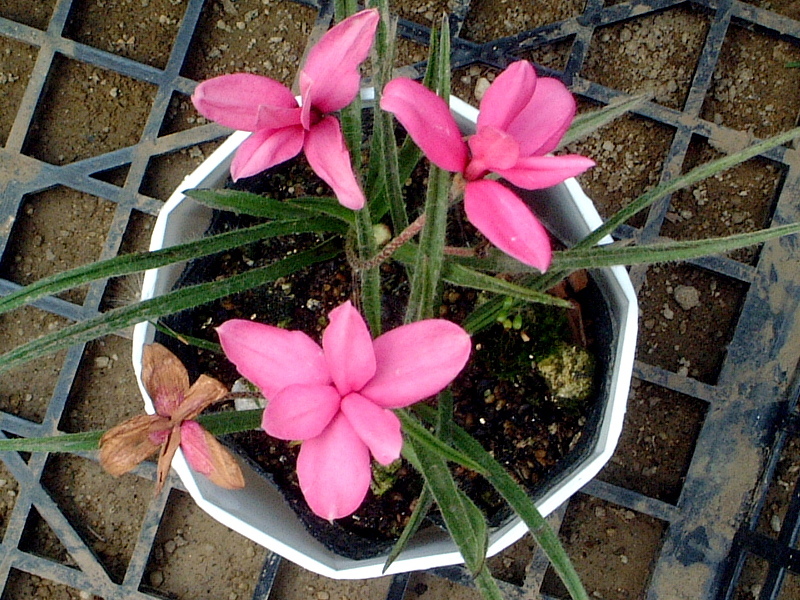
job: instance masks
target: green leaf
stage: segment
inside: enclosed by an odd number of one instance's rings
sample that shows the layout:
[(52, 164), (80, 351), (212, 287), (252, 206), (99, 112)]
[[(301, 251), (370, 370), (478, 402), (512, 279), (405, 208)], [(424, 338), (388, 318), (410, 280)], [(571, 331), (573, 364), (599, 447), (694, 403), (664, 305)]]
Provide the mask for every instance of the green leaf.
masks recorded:
[(353, 212), (340, 204), (335, 197), (319, 197), (313, 196), (293, 198), (286, 200), (279, 200), (240, 190), (220, 189), (199, 189), (184, 190), (184, 195), (212, 208), (263, 218), (284, 220), (308, 218), (314, 216), (327, 215), (345, 222), (349, 224), (353, 224)]
[(617, 227), (645, 208), (679, 190), (704, 180), (718, 173), (731, 168), (762, 153), (800, 137), (800, 126), (762, 141), (740, 151), (709, 162), (696, 167), (687, 173), (677, 177), (646, 192), (613, 215), (602, 225), (573, 247), (582, 248), (595, 245), (606, 236), (611, 234)]
[(482, 474), (484, 473), (484, 469), (482, 465), (464, 454), (454, 449), (432, 433), (418, 422), (416, 419), (403, 410), (394, 411), (400, 420), (404, 432), (409, 439), (414, 441), (417, 447), (424, 447), (426, 451), (436, 455), (444, 460), (451, 461)]
[(445, 461), (412, 439), (403, 448), (403, 453), (407, 460), (419, 471), (430, 488), (451, 536), (458, 547), (468, 569), (474, 574), (480, 573), (485, 563), (488, 535), (485, 519), (477, 507), (457, 486)]
[(212, 413), (208, 413), (200, 416), (196, 419), (198, 423), (214, 435), (218, 436), (246, 431), (260, 430), (264, 409), (251, 409), (253, 410), (233, 411), (224, 411)]
[[(57, 452), (72, 453), (93, 451), (99, 449), (99, 441), (107, 431), (91, 431), (69, 434), (61, 434), (53, 436), (28, 438), (0, 439), (0, 451), (35, 452)], [(263, 409), (243, 411), (226, 411), (202, 415), (197, 418), (197, 422), (215, 436), (260, 429)]]
[(619, 117), (641, 106), (651, 99), (652, 94), (643, 94), (613, 101), (601, 109), (580, 114), (575, 117), (569, 129), (560, 142), (557, 149), (561, 149), (571, 143), (586, 137)]
[(426, 220), (419, 236), (419, 246), (413, 266), (410, 285), (410, 290), (405, 319), (406, 324), (435, 316), (441, 290), (441, 277), (444, 260), (444, 251), (450, 183), (450, 174), (431, 163), (425, 210)]
[(486, 274), (452, 262), (446, 262), (442, 277), (446, 281), (452, 284), (502, 295), (526, 302), (531, 302), (565, 308), (573, 308), (569, 302), (545, 293)]
[(35, 452), (65, 452), (69, 453), (86, 452), (96, 450), (100, 439), (105, 432), (101, 431), (84, 432), (37, 438), (24, 438), (0, 439), (0, 451)]
[(412, 513), (403, 531), (390, 552), (383, 567), (384, 573), (402, 552), (424, 522), (427, 515), (433, 504), (433, 496), (428, 485), (425, 484), (419, 497)]
[(314, 217), (300, 220), (276, 221), (244, 229), (228, 232), (156, 251), (121, 255), (114, 258), (85, 265), (47, 277), (5, 296), (0, 298), (0, 313), (6, 312), (50, 295), (100, 279), (120, 276), (212, 254), (252, 243), (267, 238), (297, 233), (344, 233), (348, 230), (343, 224), (325, 217)]
[[(453, 443), (456, 447), (473, 458), (477, 462), (481, 463), (488, 472), (486, 478), (504, 498), (525, 523), (534, 538), (543, 550), (574, 600), (588, 600), (588, 596), (567, 554), (556, 535), (527, 493), (509, 474), (503, 466), (481, 446), (479, 442), (455, 424), (451, 424), (451, 432)], [(414, 407), (414, 412), (422, 417), (423, 421), (432, 424), (437, 420), (436, 412), (430, 407), (419, 404)]]
[(609, 245), (586, 248), (575, 248), (554, 253), (553, 258), (553, 268), (562, 271), (572, 271), (584, 268), (598, 268), (619, 265), (647, 264), (674, 261), (681, 261), (709, 255), (719, 254), (800, 232), (800, 222), (751, 232), (738, 234), (725, 237), (683, 241), (672, 241), (636, 246), (623, 246)]
[(54, 353), (75, 344), (84, 343), (96, 338), (110, 334), (143, 321), (154, 320), (162, 316), (197, 306), (226, 296), (244, 291), (288, 275), (313, 264), (331, 259), (342, 251), (336, 241), (328, 241), (314, 248), (291, 256), (259, 269), (254, 269), (226, 279), (183, 288), (158, 297), (114, 310), (53, 332), (14, 349), (0, 356), (0, 373), (38, 357)]
[(221, 345), (204, 339), (180, 333), (160, 322), (156, 322), (152, 324), (157, 330), (187, 345), (218, 354), (222, 354), (223, 352)]

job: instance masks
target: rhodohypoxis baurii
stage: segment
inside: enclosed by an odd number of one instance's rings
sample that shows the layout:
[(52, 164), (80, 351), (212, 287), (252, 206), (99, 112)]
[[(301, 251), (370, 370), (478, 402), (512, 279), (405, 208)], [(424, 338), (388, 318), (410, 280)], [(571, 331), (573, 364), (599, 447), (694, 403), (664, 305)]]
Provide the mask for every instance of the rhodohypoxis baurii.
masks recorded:
[(373, 340), (363, 318), (349, 301), (331, 311), (320, 345), (304, 333), (244, 320), (228, 320), (217, 329), (224, 352), (243, 376), (257, 385), (268, 400), (261, 425), (268, 434), (283, 440), (303, 440), (297, 461), (299, 485), (309, 506), (318, 515), (329, 520), (351, 515), (367, 495), (371, 479), (370, 454), (381, 464), (387, 465), (399, 457), (403, 442), (399, 420), (391, 409), (404, 407), (434, 395), (446, 387), (462, 369), (468, 360), (471, 348), (470, 336), (459, 326), (446, 320), (435, 319), (419, 321), (396, 328)]
[(548, 156), (566, 132), (575, 114), (576, 106), (572, 95), (560, 81), (552, 78), (538, 78), (532, 65), (526, 61), (517, 61), (495, 79), (481, 100), (476, 132), (465, 142), (444, 100), (417, 82), (403, 78), (392, 80), (384, 88), (380, 107), (393, 113), (430, 160), (440, 168), (460, 174), (464, 181), (464, 206), (467, 217), (491, 242), (507, 254), (542, 271), (548, 269), (551, 259), (551, 249), (547, 232), (520, 198), (505, 186), (485, 177), (493, 172), (518, 187), (531, 190), (552, 186), (580, 173), (594, 165), (592, 160), (578, 155)]
[(144, 346), (142, 362), (142, 381), (155, 407), (156, 414), (136, 416), (107, 431), (100, 440), (100, 463), (105, 470), (116, 476), (128, 472), (159, 449), (156, 494), (162, 489), (177, 449), (181, 448), (189, 465), (196, 471), (208, 477), (213, 483), (229, 489), (244, 488), (244, 480), (240, 467), (233, 457), (214, 437), (194, 420), (209, 405), (224, 398), (228, 392), (224, 385), (212, 377), (201, 375), (190, 387), (187, 370), (177, 357), (165, 347), (158, 343)]
[(302, 101), (300, 106), (291, 90), (273, 79), (248, 73), (231, 74), (213, 78), (199, 84), (192, 95), (193, 104), (202, 115), (227, 127), (254, 132), (240, 146), (230, 166), (233, 180), (254, 175), (294, 157), (303, 150), (312, 168), (333, 190), (341, 204), (352, 209), (361, 209), (366, 201), (353, 171), (349, 155), (338, 119), (330, 114), (343, 108), (353, 101), (360, 89), (359, 65), (368, 57), (380, 16), (376, 9), (360, 11), (330, 29), (310, 51), (298, 78)]

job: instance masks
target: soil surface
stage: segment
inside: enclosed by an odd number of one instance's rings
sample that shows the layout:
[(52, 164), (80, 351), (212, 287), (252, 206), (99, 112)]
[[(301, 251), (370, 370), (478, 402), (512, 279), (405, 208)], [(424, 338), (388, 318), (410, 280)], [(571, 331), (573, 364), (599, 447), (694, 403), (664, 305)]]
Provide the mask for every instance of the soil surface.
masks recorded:
[[(20, 136), (14, 116), (33, 109), (22, 102), (40, 49), (0, 36), (0, 145), (48, 164), (66, 165), (139, 143), (155, 99), (155, 85), (58, 54), (28, 131)], [(747, 285), (689, 266), (667, 265), (648, 269), (641, 293), (639, 361), (712, 384), (716, 381)], [(597, 30), (591, 40), (581, 76), (616, 90), (651, 93), (660, 106), (679, 110), (687, 100), (695, 65), (708, 31), (708, 13), (689, 5)], [(241, 600), (252, 596), (266, 552), (207, 517), (183, 493), (172, 490), (142, 587), (175, 599)], [(279, 0), (208, 0), (181, 74), (193, 80), (246, 69), (291, 84), (316, 15), (313, 9)], [(743, 138), (767, 136), (795, 125), (800, 110), (800, 69), (785, 66), (800, 59), (800, 47), (733, 23), (708, 95), (701, 102), (703, 119), (741, 131)], [(14, 223), (0, 223), (12, 235), (0, 261), (0, 277), (22, 284), (112, 253), (105, 241), (119, 209), (108, 200), (58, 185), (26, 196)], [(634, 382), (624, 433), (617, 452), (599, 478), (670, 503), (677, 502), (696, 435), (707, 411), (704, 403), (643, 382)], [(642, 599), (664, 529), (662, 522), (587, 496), (578, 496), (568, 509), (561, 535), (591, 595), (609, 600)], [(115, 481), (100, 471), (95, 462), (79, 457), (51, 456), (41, 482), (115, 581), (123, 579), (152, 491), (151, 486), (132, 474)], [(740, 167), (675, 195), (661, 234), (681, 239), (754, 230), (768, 221), (783, 173), (767, 160), (751, 160)], [(166, 68), (185, 8), (183, 0), (74, 0), (63, 38), (159, 69)], [(579, 180), (605, 217), (657, 183), (675, 131), (641, 117), (625, 117), (569, 149), (591, 157), (599, 164)], [(130, 364), (130, 341), (113, 335), (86, 345), (59, 429), (69, 432), (108, 427), (141, 411), (141, 401)], [(583, 1), (531, 3), (480, 0), (473, 2), (461, 36), (481, 43), (581, 13)], [(0, 385), (0, 410), (35, 423), (43, 423), (63, 373), (64, 352), (5, 374)], [(335, 583), (287, 563), (281, 568), (272, 599), (354, 600), (384, 598), (390, 579)], [(182, 178), (215, 148), (214, 142), (151, 158), (139, 194), (164, 201)], [(0, 353), (63, 326), (66, 320), (34, 307), (0, 316)], [(13, 569), (2, 600), (85, 600), (90, 594)], [(34, 511), (25, 526), (22, 549), (67, 565), (75, 564), (46, 521)], [(762, 531), (773, 535), (785, 515), (788, 488), (800, 469), (796, 443), (791, 445), (770, 498)], [(0, 16), (44, 32), (57, 4), (54, 0), (3, 0)], [(414, 574), (407, 598), (476, 598), (474, 591), (428, 575)], [(475, 65), (455, 72), (453, 90), (475, 106), (497, 70)], [(204, 124), (183, 94), (172, 95), (160, 135), (184, 132)], [(491, 563), (501, 577), (520, 583), (533, 545), (527, 537)], [(124, 252), (147, 248), (154, 216), (134, 211), (119, 249)], [(20, 489), (11, 472), (0, 462), (0, 533), (5, 531)], [(684, 170), (727, 151), (742, 140), (694, 140)], [(403, 2), (401, 16), (429, 26), (447, 6), (446, 0)], [(565, 66), (569, 42), (532, 50), (526, 57), (554, 70)], [(126, 304), (137, 296), (137, 278), (113, 282), (102, 303), (105, 307)], [(796, 0), (744, 0), (749, 4), (800, 20)], [(754, 560), (739, 599), (758, 598), (764, 567)], [(398, 66), (423, 60), (425, 48), (405, 40), (399, 44)], [(128, 166), (90, 175), (121, 189), (128, 175)], [(73, 303), (91, 302), (96, 289), (67, 291), (61, 298)], [(757, 249), (732, 254), (732, 258), (751, 265), (759, 255)], [(557, 581), (549, 575), (544, 589), (563, 596)], [(646, 223), (643, 214), (630, 223), (636, 227)], [(581, 101), (581, 111), (595, 107)]]

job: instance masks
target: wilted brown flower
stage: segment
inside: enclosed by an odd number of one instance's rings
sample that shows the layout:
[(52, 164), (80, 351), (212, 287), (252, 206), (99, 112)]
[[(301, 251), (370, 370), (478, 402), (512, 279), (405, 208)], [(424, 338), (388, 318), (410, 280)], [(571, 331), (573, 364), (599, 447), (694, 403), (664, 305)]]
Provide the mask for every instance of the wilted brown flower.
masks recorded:
[(228, 489), (244, 488), (244, 478), (236, 459), (207, 431), (194, 420), (205, 408), (226, 396), (228, 391), (223, 384), (211, 377), (202, 374), (190, 387), (187, 370), (177, 357), (160, 343), (144, 346), (143, 356), (142, 381), (156, 409), (155, 415), (138, 415), (114, 427), (104, 434), (100, 441), (100, 463), (105, 470), (115, 476), (124, 474), (159, 450), (156, 494), (163, 488), (175, 452), (180, 447), (192, 469), (206, 476), (215, 484)]

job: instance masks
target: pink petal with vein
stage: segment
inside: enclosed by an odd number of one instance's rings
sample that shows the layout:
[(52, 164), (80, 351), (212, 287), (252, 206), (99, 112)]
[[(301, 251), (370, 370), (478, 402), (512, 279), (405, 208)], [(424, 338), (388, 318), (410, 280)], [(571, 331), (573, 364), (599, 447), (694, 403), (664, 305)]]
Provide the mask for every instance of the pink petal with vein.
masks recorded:
[(522, 156), (543, 155), (555, 149), (561, 139), (568, 129), (576, 112), (576, 104), (573, 96), (562, 82), (553, 78), (540, 78), (537, 83), (536, 90), (526, 107), (505, 130), (520, 143), (520, 151)]
[(207, 118), (227, 127), (248, 131), (255, 131), (258, 127), (259, 106), (266, 105), (287, 108), (297, 107), (297, 103), (291, 91), (280, 83), (269, 78), (247, 73), (237, 73), (213, 78), (199, 84), (195, 89), (191, 99), (198, 112)]
[(415, 81), (405, 78), (398, 78), (389, 82), (384, 88), (380, 103), (382, 109), (392, 113), (403, 126), (414, 141), (431, 161), (439, 167), (450, 172), (463, 172), (467, 162), (467, 147), (462, 139), (462, 135), (445, 101), (433, 92)]
[(269, 400), (263, 414), (262, 425), (265, 432), (274, 437), (285, 440), (307, 440), (320, 434), (339, 410), (341, 398), (336, 389), (329, 385), (311, 385), (297, 384), (286, 387)]
[(350, 159), (350, 155), (345, 143), (338, 120), (334, 117), (328, 116), (310, 129), (307, 133), (304, 148), (306, 157), (314, 172), (332, 188), (341, 205), (357, 211), (365, 205), (365, 197), (355, 177)]
[[(348, 105), (358, 93), (360, 88), (360, 79), (359, 66), (368, 56), (380, 17), (376, 8), (359, 12), (344, 20), (325, 33), (317, 44), (310, 50), (306, 63), (301, 72), (300, 87), (303, 98), (309, 97), (311, 104), (324, 113), (337, 111)], [(306, 94), (307, 86), (313, 86), (313, 94)]]
[(480, 110), (477, 122), (477, 130), (488, 126), (507, 131), (508, 127), (524, 109), (530, 100), (537, 86), (537, 77), (533, 67), (528, 61), (518, 61), (513, 63), (498, 76), (486, 91), (480, 103)]
[(252, 176), (294, 157), (299, 153), (303, 146), (304, 130), (299, 126), (270, 130), (259, 130), (250, 135), (238, 148), (231, 165), (231, 175), (234, 181), (244, 177)]
[(184, 454), (187, 461), (193, 470), (207, 476), (212, 472), (213, 466), (208, 445), (205, 438), (205, 433), (202, 427), (197, 422), (189, 420), (183, 422), (180, 426), (181, 433), (180, 446)]
[(263, 105), (259, 106), (257, 128), (271, 130), (299, 125), (301, 125), (301, 108), (296, 104), (291, 107), (283, 107), (271, 105)]
[(372, 337), (362, 316), (349, 301), (331, 311), (329, 315), (330, 323), (323, 334), (322, 344), (331, 375), (339, 393), (343, 396), (351, 392), (360, 390), (375, 373), (375, 355), (373, 350)]
[(237, 319), (224, 322), (217, 330), (225, 355), (234, 363), (241, 374), (259, 387), (268, 399), (273, 398), (280, 390), (294, 384), (308, 384), (327, 385), (332, 383), (322, 348), (303, 332), (289, 331), (268, 325)]
[(596, 164), (591, 159), (578, 155), (562, 155), (558, 156), (534, 156), (520, 159), (512, 169), (494, 169), (495, 172), (514, 185), (521, 188), (530, 190), (541, 189), (555, 185), (562, 182), (567, 178), (577, 176)]
[(300, 486), (306, 500), (313, 512), (324, 519), (331, 520), (345, 517), (356, 511), (366, 496), (371, 480), (370, 456), (368, 448), (361, 440), (345, 416), (339, 413), (321, 435), (303, 442), (297, 460), (297, 472)]
[(471, 348), (470, 336), (460, 327), (449, 321), (438, 319), (417, 321), (394, 329), (373, 340), (377, 364), (376, 374), (361, 391), (361, 395), (385, 408), (400, 408), (434, 395), (446, 387), (460, 372), (468, 360)]
[(375, 460), (383, 465), (387, 465), (399, 458), (403, 442), (400, 421), (392, 411), (379, 406), (358, 394), (350, 394), (342, 400), (341, 409), (360, 438), (367, 446)]
[(494, 245), (507, 254), (543, 272), (549, 267), (552, 253), (548, 234), (543, 226), (519, 197), (503, 185), (492, 180), (481, 180), (468, 183), (465, 190), (464, 201), (465, 212), (470, 222)]

